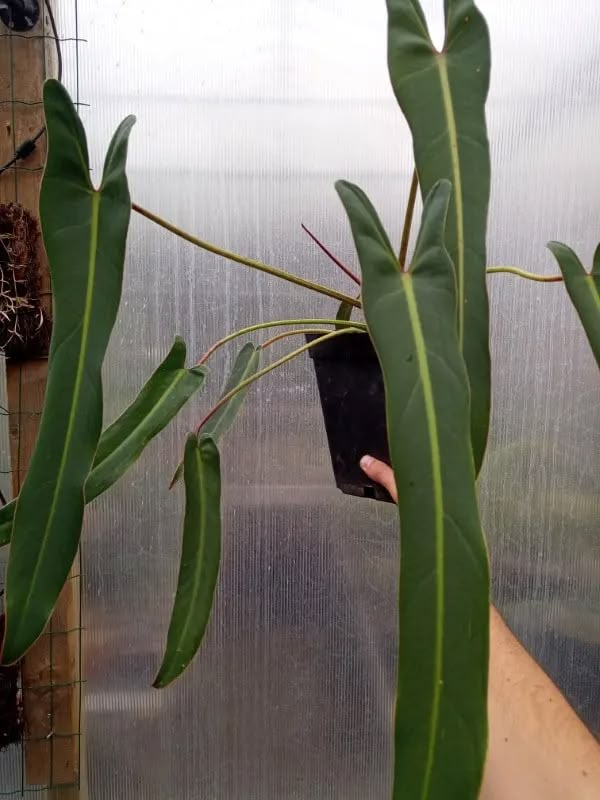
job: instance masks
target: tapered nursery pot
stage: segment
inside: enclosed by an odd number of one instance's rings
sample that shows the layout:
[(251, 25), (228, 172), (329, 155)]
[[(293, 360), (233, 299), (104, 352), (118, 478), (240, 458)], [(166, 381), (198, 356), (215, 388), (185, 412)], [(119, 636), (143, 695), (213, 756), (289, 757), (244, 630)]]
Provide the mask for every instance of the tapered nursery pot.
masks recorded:
[[(359, 466), (360, 458), (366, 454), (390, 463), (386, 426), (383, 378), (375, 351), (368, 335), (353, 334), (332, 339), (314, 347), (309, 352), (314, 363), (336, 485), (346, 494), (392, 503), (391, 495), (382, 487), (370, 481)], [(319, 336), (307, 335), (307, 341), (312, 341)]]

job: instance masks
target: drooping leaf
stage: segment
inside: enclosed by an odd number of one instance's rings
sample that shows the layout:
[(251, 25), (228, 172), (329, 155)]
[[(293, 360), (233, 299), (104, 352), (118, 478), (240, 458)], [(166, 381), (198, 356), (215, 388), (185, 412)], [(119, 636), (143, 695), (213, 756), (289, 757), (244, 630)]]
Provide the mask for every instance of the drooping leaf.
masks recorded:
[(419, 0), (387, 0), (389, 18), (388, 35), (388, 66), (394, 92), (412, 132), (416, 166), (423, 197), (427, 196), (435, 183), (441, 179), (449, 179), (453, 188), (446, 228), (445, 242), (456, 271), (458, 290), (457, 320), (460, 347), (466, 364), (471, 388), (471, 433), (476, 471), (481, 467), (486, 447), (490, 410), (490, 371), (488, 299), (486, 287), (486, 233), (490, 183), (490, 162), (485, 113), (490, 73), (490, 44), (486, 22), (473, 0), (445, 0), (445, 42), (439, 53), (432, 43)]
[(566, 288), (582, 323), (597, 363), (600, 368), (600, 244), (595, 253), (593, 265), (590, 274), (586, 271), (580, 260), (571, 248), (558, 242), (551, 242), (547, 245), (555, 257), (561, 270)]
[[(231, 427), (245, 400), (249, 386), (236, 394), (213, 415), (202, 428), (202, 433), (211, 436), (217, 444), (222, 437)], [(242, 347), (235, 360), (230, 374), (221, 395), (222, 398), (237, 386), (256, 372), (259, 367), (261, 348), (249, 342)]]
[(453, 267), (443, 242), (450, 187), (446, 180), (435, 185), (426, 200), (413, 262), (409, 271), (402, 272), (388, 238), (370, 202), (360, 189), (342, 181), (336, 186), (349, 217), (363, 275), (363, 309), (384, 376), (388, 433), (392, 462), (398, 490), (400, 522), (399, 654), (395, 730), (394, 800), (445, 800), (449, 797), (473, 800), (478, 796), (486, 750), (489, 583), (487, 552), (477, 510), (474, 467), (470, 441), (469, 386), (455, 326), (456, 290)]
[(84, 129), (68, 94), (59, 82), (51, 80), (44, 85), (44, 103), (49, 149), (40, 198), (42, 231), (52, 277), (54, 301), (54, 324), (49, 360), (49, 372), (43, 413), (35, 450), (16, 505), (6, 583), (6, 629), (2, 657), (4, 664), (17, 661), (42, 632), (67, 577), (79, 543), (84, 509), (84, 485), (95, 455), (102, 424), (101, 366), (120, 302), (126, 239), (131, 207), (125, 171), (128, 137), (135, 118), (124, 119), (113, 137), (106, 156), (101, 186), (96, 191), (90, 181), (88, 152)]
[(150, 378), (134, 401), (117, 420), (106, 429), (101, 436), (91, 472), (85, 485), (85, 501), (89, 502), (116, 482), (138, 458), (146, 446), (171, 420), (189, 399), (203, 384), (207, 369), (202, 366), (185, 369), (186, 347), (184, 341), (177, 337), (170, 352)]
[(179, 574), (175, 599), (168, 632), (166, 649), (162, 664), (153, 685), (156, 689), (165, 687), (181, 674), (189, 664), (200, 647), (210, 616), (219, 569), (221, 544), (220, 496), (221, 488), (219, 451), (212, 437), (202, 435), (199, 441), (194, 434), (190, 434), (186, 442), (184, 461), (184, 478), (186, 499), (182, 548)]
[[(239, 391), (226, 403), (202, 426), (201, 433), (209, 435), (218, 443), (222, 437), (231, 427), (245, 400), (249, 387)], [(259, 367), (261, 349), (248, 341), (239, 351), (221, 394), (221, 399), (243, 381), (255, 373)], [(178, 482), (183, 472), (183, 463), (180, 463), (171, 482), (171, 486)]]
[[(184, 368), (186, 352), (185, 342), (177, 337), (171, 351), (146, 383), (130, 407), (101, 434), (92, 469), (85, 484), (86, 502), (90, 502), (116, 482), (138, 458), (146, 446), (169, 422), (178, 412), (192, 395), (202, 387), (206, 373), (206, 367), (198, 366), (188, 369)], [(10, 542), (16, 499), (0, 508), (0, 547)]]

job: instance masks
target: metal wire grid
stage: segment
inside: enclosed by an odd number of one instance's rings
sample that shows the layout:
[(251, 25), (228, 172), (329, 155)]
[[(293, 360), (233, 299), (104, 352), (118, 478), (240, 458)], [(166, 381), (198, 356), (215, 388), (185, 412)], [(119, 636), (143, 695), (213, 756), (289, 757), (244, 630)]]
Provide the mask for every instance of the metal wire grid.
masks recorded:
[[(20, 690), (25, 701), (28, 692), (49, 693), (50, 707), (48, 725), (51, 731), (45, 736), (29, 736), (25, 727), (20, 744), (10, 746), (0, 753), (0, 797), (31, 797), (50, 792), (53, 797), (60, 796), (61, 790), (69, 791), (79, 788), (79, 783), (59, 783), (54, 780), (54, 745), (56, 740), (76, 738), (79, 744), (81, 736), (81, 687), (83, 683), (81, 657), (81, 625), (65, 630), (57, 629), (52, 619), (44, 636), (49, 638), (50, 681), (30, 687), (21, 685)], [(12, 148), (15, 153), (21, 143), (17, 137), (16, 113), (19, 106), (38, 106), (42, 104), (41, 91), (40, 98), (33, 101), (15, 96), (14, 63), (14, 42), (18, 37), (38, 40), (42, 51), (41, 61), (43, 73), (40, 77), (40, 89), (46, 77), (46, 50), (48, 40), (55, 41), (61, 49), (69, 84), (73, 91), (75, 104), (79, 108), (86, 105), (80, 98), (80, 45), (87, 41), (80, 36), (80, 14), (77, 0), (72, 0), (70, 10), (66, 2), (62, 3), (53, 0), (52, 9), (57, 17), (58, 39), (47, 26), (47, 1), (41, 2), (41, 33), (25, 34), (6, 29), (0, 31), (0, 39), (8, 38), (10, 59), (10, 97), (0, 98), (0, 107), (8, 105), (11, 111), (11, 130)], [(19, 386), (17, 409), (9, 409), (6, 394), (0, 397), (0, 419), (4, 418), (0, 426), (5, 435), (0, 434), (0, 483), (3, 489), (10, 485), (12, 476), (17, 475), (16, 486), (20, 488), (25, 469), (22, 460), (20, 435), (17, 448), (16, 463), (11, 464), (8, 430), (8, 424), (16, 417), (41, 417), (42, 408), (24, 408), (22, 404), (22, 389), (23, 366), (18, 365), (18, 380)], [(79, 718), (76, 730), (66, 733), (54, 732), (54, 698), (57, 690), (70, 686), (79, 687)], [(53, 681), (54, 669), (54, 644), (59, 636), (74, 635), (79, 637), (77, 673), (73, 680), (67, 682)], [(26, 782), (25, 744), (37, 741), (48, 741), (48, 766), (49, 782), (44, 785), (28, 786)], [(19, 202), (19, 173), (41, 171), (43, 166), (28, 166), (26, 161), (14, 163), (0, 178), (12, 182), (12, 201)], [(73, 573), (68, 580), (79, 579), (79, 604), (77, 619), (81, 620), (81, 576)], [(3, 569), (0, 575), (0, 590), (5, 573)], [(65, 52), (65, 45), (72, 47), (70, 52)], [(4, 553), (0, 558), (0, 563), (7, 558)], [(22, 428), (18, 425), (19, 435)], [(78, 761), (80, 756), (78, 744)]]

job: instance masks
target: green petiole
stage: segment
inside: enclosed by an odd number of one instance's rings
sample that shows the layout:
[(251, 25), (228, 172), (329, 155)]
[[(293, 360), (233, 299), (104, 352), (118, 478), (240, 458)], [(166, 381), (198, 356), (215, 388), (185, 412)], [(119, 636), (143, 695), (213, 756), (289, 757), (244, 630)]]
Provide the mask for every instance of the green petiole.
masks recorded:
[(529, 272), (516, 267), (508, 266), (500, 266), (496, 267), (491, 267), (486, 270), (487, 274), (494, 274), (505, 273), (515, 275), (522, 278), (533, 281), (546, 283), (559, 282), (563, 281), (562, 275), (555, 275), (547, 276)]
[(301, 287), (349, 304), (359, 308), (361, 303), (350, 296), (338, 291), (292, 274), (282, 269), (265, 264), (257, 260), (244, 257), (205, 241), (181, 229), (137, 204), (132, 203), (132, 209), (141, 215), (179, 237), (207, 251), (219, 256), (289, 282)]
[(345, 334), (352, 333), (365, 333), (366, 331), (356, 326), (352, 326), (344, 329), (331, 332), (300, 347), (269, 365), (258, 371), (248, 378), (242, 381), (228, 393), (224, 395), (197, 426), (196, 433), (198, 434), (205, 423), (224, 405), (236, 394), (243, 389), (272, 371), (285, 364), (306, 351), (324, 342)]
[(231, 333), (214, 343), (198, 362), (198, 364), (204, 364), (208, 359), (217, 349), (238, 337), (260, 330), (276, 327), (299, 325), (334, 325), (339, 327), (354, 328), (366, 331), (366, 324), (357, 322), (346, 321), (342, 321), (334, 319), (317, 319), (305, 318), (303, 319), (287, 319), (260, 323), (249, 326)]

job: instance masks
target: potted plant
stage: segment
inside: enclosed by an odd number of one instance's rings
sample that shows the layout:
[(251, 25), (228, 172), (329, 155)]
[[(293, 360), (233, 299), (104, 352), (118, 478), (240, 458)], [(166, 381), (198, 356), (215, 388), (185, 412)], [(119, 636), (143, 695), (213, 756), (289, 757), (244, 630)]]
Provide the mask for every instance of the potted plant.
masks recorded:
[[(231, 342), (275, 329), (259, 346), (247, 341), (240, 350), (221, 397), (186, 440), (182, 462), (171, 483), (183, 482), (186, 499), (179, 578), (163, 661), (153, 685), (162, 689), (180, 675), (198, 651), (208, 622), (219, 568), (221, 536), (219, 440), (228, 429), (253, 382), (308, 351), (315, 351), (319, 384), (339, 484), (350, 491), (362, 491), (354, 457), (361, 454), (365, 413), (376, 420), (383, 455), (387, 441), (398, 489), (401, 532), (399, 657), (395, 723), (394, 798), (477, 798), (486, 754), (489, 585), (487, 553), (477, 507), (476, 480), (485, 454), (491, 393), (486, 273), (508, 271), (536, 279), (518, 268), (487, 268), (485, 247), (490, 170), (485, 111), (490, 65), (489, 39), (485, 20), (472, 0), (446, 0), (446, 40), (440, 52), (433, 47), (419, 0), (388, 0), (388, 61), (393, 90), (412, 130), (416, 169), (400, 255), (395, 252), (371, 202), (359, 188), (343, 180), (335, 185), (347, 213), (362, 272), (358, 298), (205, 242), (130, 202), (125, 169), (131, 116), (119, 126), (108, 149), (100, 188), (91, 185), (85, 132), (67, 93), (57, 81), (46, 82), (44, 97), (49, 150), (40, 203), (42, 231), (53, 279), (54, 315), (47, 394), (35, 454), (18, 498), (0, 510), (0, 543), (11, 543), (6, 582), (3, 664), (16, 663), (44, 629), (78, 548), (85, 505), (114, 484), (179, 410), (207, 381), (213, 352)], [(129, 407), (102, 433), (102, 364), (120, 300), (130, 208), (206, 250), (331, 297), (338, 305), (329, 318), (264, 321), (234, 332), (210, 346), (195, 366), (185, 368), (185, 345), (179, 339)], [(600, 250), (589, 274), (569, 249), (557, 243), (550, 245), (597, 359), (600, 363)], [(300, 334), (308, 339), (283, 357), (260, 366), (272, 342)], [(424, 199), (418, 239), (410, 260), (406, 253), (417, 186)], [(350, 434), (350, 454), (336, 461), (337, 435), (333, 422)], [(351, 319), (353, 309), (363, 310), (365, 322)]]
[[(359, 465), (360, 459), (366, 452), (390, 464), (389, 449), (385, 416), (385, 400), (383, 378), (377, 356), (369, 337), (364, 336), (359, 338), (339, 338), (315, 345), (309, 352), (313, 359), (336, 485), (342, 491), (348, 494), (388, 502), (393, 502), (388, 492), (382, 487), (368, 480)], [(307, 334), (307, 342), (315, 342), (317, 334)]]

